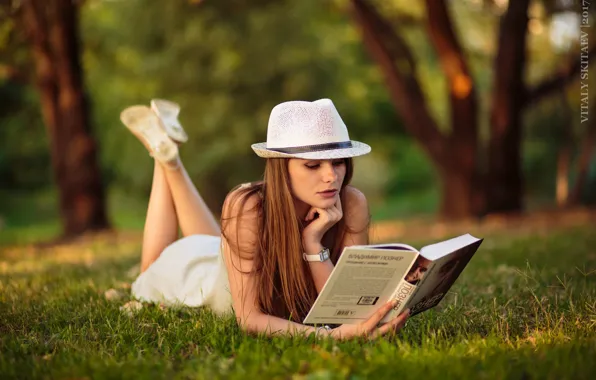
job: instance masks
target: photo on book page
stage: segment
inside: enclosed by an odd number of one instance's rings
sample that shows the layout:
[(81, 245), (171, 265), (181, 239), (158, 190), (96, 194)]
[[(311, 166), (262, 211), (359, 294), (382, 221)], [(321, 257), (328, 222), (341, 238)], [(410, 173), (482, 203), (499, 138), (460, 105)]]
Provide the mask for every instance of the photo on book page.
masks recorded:
[(409, 271), (404, 278), (409, 284), (414, 285), (418, 285), (422, 280), (424, 276), (428, 270), (432, 262), (421, 255), (419, 255), (415, 262), (412, 266)]

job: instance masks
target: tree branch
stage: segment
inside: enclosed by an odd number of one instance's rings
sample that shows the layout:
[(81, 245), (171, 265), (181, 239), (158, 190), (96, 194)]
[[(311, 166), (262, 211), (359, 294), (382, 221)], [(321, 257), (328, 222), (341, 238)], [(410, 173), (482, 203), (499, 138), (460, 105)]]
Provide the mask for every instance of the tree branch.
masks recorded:
[[(580, 73), (582, 68), (582, 64), (588, 65), (588, 63), (596, 54), (596, 47), (593, 46), (588, 52), (588, 56), (583, 58), (571, 59), (554, 73), (539, 83), (526, 90), (524, 106), (528, 106), (534, 104), (573, 81)], [(585, 70), (587, 70), (587, 66), (585, 66)]]
[(32, 54), (34, 59), (37, 85), (40, 91), (42, 112), (46, 126), (49, 132), (53, 133), (58, 123), (59, 117), (57, 109), (51, 100), (56, 96), (58, 90), (57, 87), (52, 56), (47, 35), (48, 33), (47, 23), (44, 17), (45, 8), (43, 4), (39, 4), (32, 0), (23, 0), (22, 5), (22, 15), (20, 18), (21, 24), (31, 47)]
[(426, 105), (425, 99), (416, 76), (416, 65), (412, 54), (405, 42), (369, 2), (365, 0), (352, 0), (352, 15), (361, 29), (364, 43), (371, 55), (377, 62), (386, 79), (392, 101), (404, 120), (406, 128), (427, 151), (434, 161), (439, 162), (443, 159), (443, 152), (446, 142), (439, 130)]
[(500, 20), (498, 36), (498, 48), (493, 67), (493, 82), (491, 111), (491, 117), (492, 142), (497, 143), (501, 138), (517, 128), (518, 110), (523, 106), (519, 103), (523, 101), (523, 93), (525, 88), (523, 79), (526, 60), (526, 47), (529, 0), (510, 1), (507, 10)]
[(443, 71), (446, 77), (449, 91), (451, 110), (451, 124), (454, 140), (466, 144), (476, 145), (478, 112), (477, 107), (477, 102), (473, 79), (460, 44), (454, 30), (448, 10), (444, 0), (426, 0), (426, 7), (428, 19), (427, 24), (428, 33), (431, 41), (436, 51)]

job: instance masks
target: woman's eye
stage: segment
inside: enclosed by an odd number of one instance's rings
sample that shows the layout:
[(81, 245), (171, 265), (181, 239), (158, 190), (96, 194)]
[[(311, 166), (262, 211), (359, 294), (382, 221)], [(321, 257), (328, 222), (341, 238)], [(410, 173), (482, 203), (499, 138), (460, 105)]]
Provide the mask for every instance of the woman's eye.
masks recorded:
[(318, 168), (321, 165), (317, 164), (315, 165), (304, 165), (309, 169), (313, 169), (313, 170)]
[(344, 164), (345, 163), (342, 159), (342, 161), (336, 161), (332, 164), (335, 166), (339, 166)]

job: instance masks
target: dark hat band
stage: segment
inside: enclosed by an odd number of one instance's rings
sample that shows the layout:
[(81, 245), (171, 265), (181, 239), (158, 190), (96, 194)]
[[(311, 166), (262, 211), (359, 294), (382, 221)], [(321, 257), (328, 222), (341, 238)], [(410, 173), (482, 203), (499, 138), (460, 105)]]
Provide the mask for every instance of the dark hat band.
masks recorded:
[(345, 141), (343, 142), (331, 143), (312, 145), (294, 147), (282, 148), (266, 148), (269, 150), (287, 154), (294, 154), (314, 152), (332, 150), (339, 149), (352, 148), (352, 141)]

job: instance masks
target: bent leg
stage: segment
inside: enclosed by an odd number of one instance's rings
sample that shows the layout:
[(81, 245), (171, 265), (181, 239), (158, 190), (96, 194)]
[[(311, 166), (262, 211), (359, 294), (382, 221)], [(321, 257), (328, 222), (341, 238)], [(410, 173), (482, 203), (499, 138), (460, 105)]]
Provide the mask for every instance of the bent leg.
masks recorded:
[(145, 271), (159, 256), (164, 249), (178, 239), (178, 227), (176, 211), (173, 200), (163, 168), (156, 160), (151, 191), (144, 229), (141, 262), (141, 272)]
[(188, 236), (196, 234), (202, 234), (216, 236), (220, 236), (221, 231), (218, 223), (215, 217), (207, 206), (192, 182), (179, 157), (178, 164), (174, 170), (169, 168), (164, 170), (175, 207), (179, 225), (184, 236)]

